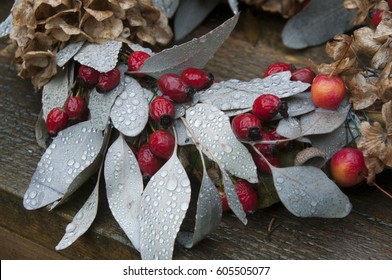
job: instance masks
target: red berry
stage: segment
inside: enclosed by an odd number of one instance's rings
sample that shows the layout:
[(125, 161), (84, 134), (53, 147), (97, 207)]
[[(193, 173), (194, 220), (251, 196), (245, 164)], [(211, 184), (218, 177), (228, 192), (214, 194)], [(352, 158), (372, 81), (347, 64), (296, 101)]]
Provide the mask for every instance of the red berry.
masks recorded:
[(175, 110), (174, 106), (172, 102), (166, 98), (162, 96), (157, 96), (150, 104), (150, 109), (149, 113), (152, 119), (160, 124), (162, 127), (167, 129), (172, 123), (173, 119), (175, 115)]
[(238, 196), (239, 200), (243, 207), (243, 210), (247, 213), (253, 213), (256, 211), (257, 207), (257, 201), (258, 203), (257, 197), (257, 193), (247, 181), (240, 179), (236, 181), (235, 185), (235, 189)]
[(89, 89), (94, 87), (98, 82), (99, 76), (99, 72), (93, 68), (85, 65), (80, 65), (79, 69), (78, 70), (78, 74), (77, 79), (82, 86)]
[(167, 96), (175, 102), (182, 103), (193, 97), (193, 95), (195, 92), (194, 88), (190, 86), (178, 75), (168, 73), (170, 74), (164, 74), (159, 78), (158, 83), (158, 87), (162, 93), (162, 94)]
[(384, 12), (384, 10), (381, 10), (377, 9), (375, 10), (370, 10), (369, 13), (371, 20), (371, 24), (375, 27), (377, 27), (380, 23), (382, 20), (382, 16)]
[[(275, 154), (276, 148), (277, 146), (274, 144), (255, 144), (255, 148), (259, 151), (265, 156), (269, 156)], [(275, 140), (271, 134), (270, 132), (265, 132), (262, 137), (262, 141), (271, 141)]]
[(263, 78), (265, 78), (273, 74), (286, 71), (292, 71), (293, 69), (294, 68), (290, 65), (282, 62), (277, 62), (268, 66), (268, 67), (264, 73)]
[(168, 159), (172, 156), (175, 146), (175, 140), (171, 133), (169, 131), (165, 130), (161, 129), (163, 130), (157, 130), (152, 133), (149, 137), (148, 143), (151, 151), (154, 155), (160, 158), (164, 159)]
[(49, 134), (54, 135), (55, 135), (60, 131), (67, 127), (68, 122), (68, 118), (69, 118), (66, 112), (62, 109), (58, 107), (56, 107), (51, 110), (47, 116), (46, 122), (46, 126)]
[(145, 178), (149, 178), (155, 174), (163, 165), (164, 161), (153, 154), (150, 149), (148, 143), (144, 143), (140, 148), (137, 154), (137, 159), (140, 169), (142, 173)]
[(117, 86), (120, 82), (120, 78), (121, 78), (120, 72), (118, 68), (114, 68), (108, 72), (100, 73), (99, 75), (99, 79), (97, 84), (96, 87), (97, 92), (101, 93), (105, 93), (110, 91), (117, 87)]
[[(131, 71), (139, 71), (143, 65), (145, 61), (146, 60), (151, 57), (148, 53), (141, 51), (135, 51), (131, 53), (128, 59), (128, 70)], [(144, 77), (148, 75), (141, 73), (140, 73), (133, 73), (134, 76), (139, 77)]]
[(189, 85), (193, 87), (197, 90), (202, 90), (210, 87), (214, 81), (214, 79), (213, 75), (202, 70), (197, 68), (187, 68), (182, 72), (181, 76), (184, 81)]
[(270, 120), (277, 115), (278, 111), (284, 117), (288, 117), (287, 110), (287, 102), (281, 100), (279, 97), (272, 94), (264, 94), (260, 96), (254, 101), (252, 109), (252, 113), (262, 121), (268, 121)]
[(83, 98), (79, 96), (72, 96), (70, 97), (69, 97), (65, 105), (65, 109), (64, 109), (68, 116), (70, 120), (81, 120), (85, 119), (86, 115), (86, 111), (88, 110), (86, 100)]
[(310, 67), (305, 67), (294, 70), (292, 73), (291, 80), (296, 81), (300, 81), (306, 83), (312, 84), (313, 80), (316, 76), (316, 73), (311, 70)]
[(355, 148), (346, 147), (340, 150), (333, 155), (330, 162), (330, 168), (332, 177), (335, 181), (340, 187), (351, 187), (356, 185), (364, 180), (368, 173), (368, 170), (365, 163), (364, 157), (361, 151)]
[[(266, 173), (271, 174), (271, 170), (269, 166), (265, 161), (263, 157), (261, 157), (258, 153), (254, 152), (252, 152), (253, 159), (258, 170), (264, 173)], [(272, 166), (279, 167), (279, 159), (277, 156), (271, 155), (266, 155), (264, 156), (266, 159)]]
[[(272, 129), (272, 130), (268, 132), (263, 135), (263, 139), (264, 139), (264, 135), (268, 135), (266, 136), (269, 137), (270, 140), (282, 140), (287, 139), (287, 138), (277, 133), (276, 129)], [(277, 147), (280, 149), (285, 149), (287, 146), (289, 142), (290, 141), (287, 141), (279, 143), (278, 142)]]
[(262, 126), (259, 119), (254, 115), (249, 113), (244, 113), (234, 117), (231, 124), (232, 128), (233, 131), (237, 138), (242, 141), (255, 141), (261, 139), (261, 134)]

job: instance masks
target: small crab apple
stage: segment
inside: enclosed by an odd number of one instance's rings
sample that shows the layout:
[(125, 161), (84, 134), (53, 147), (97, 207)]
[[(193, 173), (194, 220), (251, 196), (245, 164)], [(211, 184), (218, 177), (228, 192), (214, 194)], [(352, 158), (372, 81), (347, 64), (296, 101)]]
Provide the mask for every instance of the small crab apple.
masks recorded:
[[(131, 53), (128, 58), (128, 70), (131, 71), (139, 71), (143, 65), (146, 60), (151, 57), (150, 54), (147, 53), (143, 51), (135, 51)], [(132, 73), (133, 76), (138, 77), (145, 77), (148, 75), (141, 73)]]
[(238, 115), (233, 118), (231, 125), (233, 131), (237, 138), (241, 141), (255, 141), (261, 139), (262, 135), (261, 133), (262, 127), (262, 126), (259, 119), (254, 115), (250, 113), (244, 113)]
[(171, 133), (164, 129), (160, 129), (162, 130), (157, 130), (152, 133), (149, 137), (148, 141), (149, 147), (152, 153), (156, 156), (163, 159), (168, 159), (172, 156), (175, 146), (175, 140)]
[(113, 68), (113, 69), (107, 72), (103, 72), (99, 74), (99, 79), (97, 84), (96, 87), (97, 92), (102, 93), (106, 93), (112, 90), (117, 87), (120, 82), (121, 75), (120, 74), (120, 70), (117, 68)]
[(99, 72), (93, 68), (85, 65), (80, 65), (78, 72), (77, 81), (84, 87), (89, 89), (94, 87), (98, 82), (99, 78)]
[(338, 186), (343, 187), (351, 187), (356, 185), (363, 181), (368, 174), (368, 170), (365, 163), (364, 157), (361, 151), (356, 148), (347, 147), (341, 149), (333, 155), (330, 161), (330, 169), (332, 178), (336, 182)]
[(86, 118), (86, 111), (88, 110), (86, 100), (83, 98), (79, 96), (72, 96), (67, 99), (67, 100), (65, 104), (65, 108), (64, 109), (67, 114), (69, 118), (69, 120), (82, 120)]
[(293, 71), (292, 72), (291, 80), (294, 81), (300, 81), (305, 83), (312, 84), (313, 80), (316, 76), (316, 73), (312, 71), (310, 67), (301, 67), (303, 68), (299, 68)]
[(189, 85), (193, 87), (197, 90), (201, 90), (209, 88), (213, 83), (214, 82), (214, 78), (212, 74), (206, 72), (201, 69), (195, 68), (186, 68), (181, 74), (182, 79)]
[(257, 207), (257, 201), (258, 203), (257, 194), (256, 192), (247, 180), (239, 179), (235, 182), (235, 189), (238, 196), (239, 200), (243, 207), (243, 210), (247, 213), (253, 213), (256, 211)]
[(293, 69), (292, 65), (282, 62), (277, 62), (270, 65), (269, 65), (264, 73), (263, 78), (265, 78), (273, 74), (286, 71), (292, 71)]
[(183, 103), (192, 98), (195, 92), (194, 88), (190, 86), (178, 75), (170, 73), (162, 75), (158, 80), (157, 84), (159, 89), (162, 93), (162, 94), (167, 96), (175, 102), (179, 103)]
[(46, 120), (46, 126), (49, 134), (51, 135), (55, 135), (60, 131), (66, 128), (68, 124), (68, 120), (69, 118), (67, 114), (62, 108), (56, 107), (55, 106), (48, 114)]
[(278, 96), (271, 94), (263, 94), (256, 98), (255, 100), (252, 107), (252, 113), (262, 121), (268, 121), (275, 117), (276, 116), (278, 112), (284, 117), (288, 117), (287, 109), (288, 111), (287, 102), (285, 101), (281, 101), (281, 100)]
[(326, 109), (333, 110), (337, 109), (344, 98), (346, 93), (346, 89), (345, 85), (343, 81), (339, 76), (335, 75), (330, 76), (326, 74), (318, 74), (314, 79), (311, 88), (311, 99), (315, 106)]
[(150, 103), (150, 107), (149, 114), (152, 119), (157, 122), (164, 128), (166, 129), (171, 126), (172, 123), (175, 115), (175, 108), (172, 102), (165, 97), (163, 96), (158, 96)]
[(141, 171), (144, 178), (148, 179), (154, 175), (163, 165), (164, 161), (153, 154), (150, 149), (148, 143), (144, 143), (139, 149), (138, 153), (137, 154), (137, 160)]

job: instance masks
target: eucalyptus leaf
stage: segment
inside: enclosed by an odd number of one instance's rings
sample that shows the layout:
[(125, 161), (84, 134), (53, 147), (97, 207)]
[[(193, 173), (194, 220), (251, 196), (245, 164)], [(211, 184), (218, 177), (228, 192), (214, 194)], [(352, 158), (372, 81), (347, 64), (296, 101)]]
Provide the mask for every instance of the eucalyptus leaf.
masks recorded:
[(332, 181), (318, 168), (310, 166), (302, 166), (298, 167), (293, 167), (281, 168), (271, 167), (275, 187), (282, 202), (289, 211), (296, 216), (302, 217), (343, 218), (351, 212), (352, 206), (348, 198), (339, 188), (336, 184)]
[(156, 7), (163, 11), (165, 15), (169, 18), (170, 18), (173, 16), (177, 9), (180, 2), (180, 0), (152, 0), (152, 4)]
[(81, 49), (85, 42), (83, 41), (77, 41), (79, 42), (74, 42), (70, 43), (65, 47), (59, 51), (56, 55), (56, 60), (57, 64), (59, 67), (63, 67), (67, 62), (73, 58), (76, 54)]
[(230, 208), (233, 212), (240, 220), (246, 226), (247, 222), (246, 214), (240, 201), (234, 185), (229, 175), (222, 167), (221, 169), (222, 179), (224, 187), (224, 190), (227, 198), (228, 204)]
[(174, 20), (174, 35), (176, 41), (183, 39), (187, 35), (202, 22), (203, 22), (210, 12), (216, 7), (220, 0), (181, 0), (180, 4), (177, 10)]
[(220, 197), (218, 191), (216, 187), (209, 176), (206, 169), (205, 164), (203, 164), (203, 175), (197, 203), (196, 218), (195, 225), (193, 233), (187, 232), (180, 232), (177, 238), (177, 241), (187, 248), (191, 248), (203, 239), (208, 235), (217, 229), (220, 223), (222, 216), (222, 205)]
[(100, 155), (104, 140), (102, 132), (93, 128), (90, 120), (73, 125), (58, 133), (49, 147), (48, 147), (38, 163), (37, 168), (25, 193), (23, 203), (26, 209), (31, 210), (41, 208), (62, 198), (79, 187), (96, 172), (98, 168)]
[(203, 68), (213, 56), (217, 50), (229, 36), (231, 32), (234, 28), (238, 20), (239, 15), (237, 14), (225, 22), (221, 25), (200, 38), (192, 40), (183, 44), (166, 49), (161, 52), (156, 54), (145, 61), (140, 71), (141, 73), (145, 73), (157, 79), (164, 73), (175, 73), (180, 74), (185, 69), (190, 67)]
[(231, 174), (244, 179), (252, 183), (258, 182), (257, 173), (257, 169), (250, 153), (244, 145), (237, 139), (232, 130), (229, 118), (221, 111), (217, 108), (211, 105), (201, 103), (189, 108), (186, 113), (186, 120), (191, 130), (191, 133), (195, 136), (198, 143), (201, 147), (204, 154), (212, 160), (218, 163), (220, 166)]
[(0, 23), (0, 38), (5, 37), (9, 35), (12, 27), (12, 23), (13, 19), (12, 13), (10, 13), (4, 21)]
[(333, 110), (327, 110), (319, 108), (314, 111), (304, 115), (298, 118), (292, 117), (287, 118), (280, 121), (277, 129), (277, 133), (287, 138), (298, 138), (309, 135), (322, 134), (330, 133), (338, 128), (345, 122), (350, 106), (346, 106), (340, 110), (335, 111)]
[(152, 176), (144, 191), (142, 196), (140, 216), (139, 217), (141, 226), (140, 231), (141, 253), (142, 259), (171, 259), (173, 253), (175, 240), (190, 203), (191, 193), (191, 184), (186, 171), (177, 157), (177, 147), (172, 156), (157, 173)]
[(297, 81), (291, 81), (291, 73), (288, 71), (274, 74), (263, 79), (257, 78), (250, 81), (242, 81), (233, 79), (213, 84), (209, 89), (198, 92), (196, 97), (199, 102), (210, 104), (215, 106), (221, 110), (226, 111), (252, 108), (253, 103), (257, 97), (265, 93), (273, 94), (281, 98), (292, 96), (304, 91), (309, 87), (309, 84)]
[(323, 0), (313, 0), (297, 14), (288, 20), (282, 32), (282, 37), (284, 45), (290, 48), (296, 49), (300, 49), (321, 44), (333, 38), (337, 34), (341, 34), (352, 29), (354, 26), (353, 22), (356, 16), (356, 12), (349, 12), (343, 5), (344, 0), (331, 0), (327, 1)]
[(98, 207), (99, 193), (99, 189), (101, 169), (100, 170), (97, 182), (92, 192), (87, 200), (82, 207), (73, 218), (72, 222), (67, 225), (65, 230), (65, 234), (56, 247), (56, 250), (61, 250), (66, 248), (73, 244), (74, 242), (88, 230), (95, 219), (97, 213)]
[(143, 190), (143, 178), (136, 158), (121, 134), (109, 148), (105, 158), (104, 173), (106, 185), (106, 190), (109, 206), (114, 217), (120, 226), (124, 231), (136, 249), (140, 251), (140, 227), (138, 217), (140, 209), (141, 197)]
[(108, 123), (111, 112), (112, 107), (117, 97), (124, 91), (125, 85), (125, 79), (123, 71), (120, 71), (121, 75), (120, 82), (118, 86), (111, 91), (103, 94), (96, 91), (96, 88), (91, 92), (88, 106), (90, 111), (91, 119), (94, 128), (101, 130), (105, 129)]
[(173, 124), (176, 130), (178, 140), (178, 144), (179, 146), (194, 145), (194, 142), (189, 134), (187, 129), (185, 125), (184, 124), (182, 119), (178, 119), (174, 120)]
[(70, 90), (69, 83), (68, 73), (66, 69), (62, 70), (59, 70), (57, 74), (46, 84), (44, 86), (42, 92), (42, 103), (43, 117), (46, 122), (47, 116), (52, 109), (56, 107), (63, 107), (69, 95)]
[(107, 72), (111, 70), (116, 67), (118, 60), (118, 56), (123, 42), (117, 41), (112, 40), (102, 44), (89, 43), (85, 43), (81, 49), (77, 53), (73, 59), (84, 65), (91, 67), (100, 72)]
[(125, 85), (124, 89), (121, 94), (117, 97), (111, 109), (110, 114), (110, 118), (112, 122), (113, 126), (126, 136), (137, 136), (145, 127), (148, 121), (149, 115), (149, 104), (147, 100), (144, 96), (144, 92), (138, 81), (128, 76), (125, 76)]
[(35, 135), (37, 143), (40, 147), (46, 149), (48, 146), (48, 144), (50, 137), (48, 133), (48, 132), (45, 120), (43, 118), (43, 111), (41, 110), (36, 122), (35, 127)]
[(238, 1), (236, 0), (228, 0), (230, 6), (234, 14), (240, 13), (239, 12), (238, 5)]
[[(289, 116), (293, 117), (302, 115), (310, 112), (315, 110), (316, 108), (311, 100), (311, 97), (309, 92), (303, 92), (305, 93), (298, 94), (290, 97), (284, 100), (286, 101), (288, 106), (288, 110), (287, 112)], [(275, 120), (282, 119), (282, 115), (278, 114), (272, 119)]]

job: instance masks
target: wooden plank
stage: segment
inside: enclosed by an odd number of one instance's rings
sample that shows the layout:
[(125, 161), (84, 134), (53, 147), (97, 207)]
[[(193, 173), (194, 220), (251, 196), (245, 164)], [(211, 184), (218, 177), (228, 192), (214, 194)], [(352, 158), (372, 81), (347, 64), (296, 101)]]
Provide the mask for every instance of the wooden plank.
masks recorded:
[[(45, 209), (30, 211), (23, 209), (22, 198), (37, 164), (43, 152), (36, 144), (34, 134), (34, 125), (41, 107), (40, 95), (34, 92), (29, 81), (18, 78), (15, 71), (0, 60), (0, 119), (0, 212), (0, 254), (0, 258), (31, 258), (44, 259), (48, 258), (89, 259), (140, 259), (139, 253), (131, 247), (129, 242), (112, 217), (102, 192), (98, 217), (89, 231), (70, 247), (57, 253), (54, 248), (63, 235), (65, 226), (69, 223), (88, 195), (95, 183), (93, 178), (65, 204), (50, 212)], [(346, 219), (303, 219), (294, 217), (280, 203), (249, 216), (249, 222), (247, 226), (242, 225), (232, 214), (225, 214), (220, 228), (190, 251), (176, 244), (174, 255), (176, 259), (392, 259), (392, 217), (386, 209), (390, 208), (390, 200), (375, 189), (365, 186), (346, 191), (355, 209)], [(285, 49), (279, 41), (279, 31), (285, 22), (274, 16), (263, 16), (260, 41), (254, 46), (247, 42), (240, 24), (232, 35), (208, 64), (207, 69), (219, 79), (237, 78), (245, 80), (260, 76), (268, 64), (282, 60), (298, 65), (305, 65), (310, 58), (317, 62), (327, 60), (322, 46), (302, 51), (293, 51)], [(230, 15), (228, 8), (220, 7), (207, 20), (203, 25), (194, 32), (196, 36), (204, 33)], [(388, 191), (392, 192), (390, 183), (391, 173), (384, 173), (383, 184)], [(276, 229), (269, 235), (268, 228), (271, 219), (275, 219)]]

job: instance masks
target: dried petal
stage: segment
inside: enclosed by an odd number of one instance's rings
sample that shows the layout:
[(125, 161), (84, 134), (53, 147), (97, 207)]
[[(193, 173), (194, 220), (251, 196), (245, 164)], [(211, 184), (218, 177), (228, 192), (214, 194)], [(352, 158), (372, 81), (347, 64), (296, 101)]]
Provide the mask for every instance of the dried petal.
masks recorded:
[(377, 80), (374, 78), (368, 77), (365, 72), (361, 72), (345, 80), (346, 84), (350, 90), (350, 100), (353, 104), (353, 108), (356, 110), (361, 110), (371, 106), (378, 98), (378, 89), (376, 85)]

